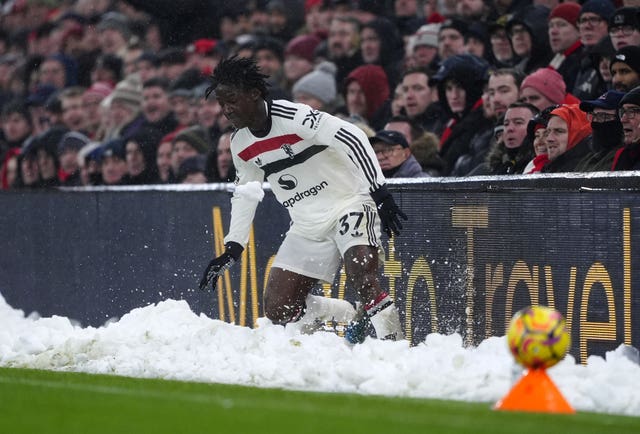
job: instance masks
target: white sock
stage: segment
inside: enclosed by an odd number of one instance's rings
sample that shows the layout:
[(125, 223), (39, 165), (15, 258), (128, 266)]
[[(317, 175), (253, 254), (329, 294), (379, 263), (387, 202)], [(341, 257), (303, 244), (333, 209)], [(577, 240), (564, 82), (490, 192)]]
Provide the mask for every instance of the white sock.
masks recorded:
[(370, 320), (376, 332), (376, 336), (380, 339), (399, 340), (404, 339), (404, 335), (400, 321), (398, 310), (391, 298), (387, 295), (380, 300), (373, 306), (368, 306), (367, 312), (370, 316)]
[(306, 298), (306, 314), (301, 318), (300, 322), (305, 323), (311, 323), (317, 320), (322, 321), (328, 321), (333, 320), (337, 322), (342, 322), (347, 323), (352, 320), (356, 312), (352, 304), (345, 300), (309, 294)]

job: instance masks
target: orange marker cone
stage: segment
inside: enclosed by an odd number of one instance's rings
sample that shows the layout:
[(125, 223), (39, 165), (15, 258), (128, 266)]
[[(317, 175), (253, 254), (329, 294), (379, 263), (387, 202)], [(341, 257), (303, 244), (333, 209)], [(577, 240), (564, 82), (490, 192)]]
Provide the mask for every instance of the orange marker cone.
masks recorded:
[(574, 414), (575, 411), (562, 395), (557, 387), (550, 378), (545, 369), (532, 369), (527, 371), (517, 383), (513, 387), (508, 394), (495, 404), (494, 409), (499, 410), (552, 413), (557, 413)]

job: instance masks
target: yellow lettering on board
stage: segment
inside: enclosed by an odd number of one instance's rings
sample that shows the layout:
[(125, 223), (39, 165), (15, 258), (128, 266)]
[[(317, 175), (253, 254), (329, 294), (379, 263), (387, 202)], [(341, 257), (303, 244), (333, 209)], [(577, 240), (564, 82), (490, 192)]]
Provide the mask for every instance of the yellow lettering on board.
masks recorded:
[(466, 228), (467, 240), (467, 269), (465, 274), (466, 284), (466, 322), (465, 345), (473, 345), (474, 341), (474, 296), (475, 292), (474, 283), (475, 270), (474, 247), (474, 228), (488, 228), (488, 207), (484, 206), (454, 206), (452, 209), (452, 227)]
[(495, 301), (495, 295), (498, 288), (504, 284), (503, 264), (498, 264), (493, 272), (491, 264), (487, 263), (485, 270), (485, 285), (486, 289), (485, 302), (485, 339), (495, 335), (492, 331), (493, 325), (492, 326), (493, 305)]
[[(254, 325), (259, 315), (257, 268), (255, 248), (255, 238), (253, 224), (250, 228), (249, 242), (241, 255), (240, 274), (239, 312), (236, 312), (233, 294), (234, 293), (229, 270), (225, 270), (224, 274), (218, 281), (218, 316), (220, 320), (227, 321), (227, 310), (229, 315), (228, 322), (236, 324), (236, 314), (238, 314), (239, 320), (238, 324), (242, 326), (246, 326), (247, 322), (246, 318), (248, 309), (247, 301), (248, 285), (250, 286), (251, 302), (251, 311), (253, 319), (252, 325)], [(214, 256), (220, 256), (224, 251), (224, 232), (220, 207), (213, 207), (212, 211), (214, 244)], [(225, 306), (225, 296), (226, 298), (226, 309)]]
[(632, 293), (631, 270), (631, 217), (629, 208), (623, 208), (623, 250), (624, 272), (624, 293), (623, 297), (624, 309), (624, 343), (628, 345), (632, 345), (632, 332), (631, 303)]
[(517, 284), (520, 282), (524, 283), (529, 294), (531, 305), (535, 306), (539, 305), (538, 286), (538, 266), (533, 266), (533, 271), (530, 271), (526, 263), (519, 259), (514, 265), (510, 276), (508, 280), (507, 289), (505, 311), (505, 324), (509, 324), (510, 321), (513, 315), (513, 301)]
[(384, 262), (383, 271), (383, 275), (388, 278), (389, 291), (388, 292), (391, 297), (395, 299), (396, 287), (396, 279), (402, 277), (402, 263), (398, 260), (396, 255), (395, 248), (394, 238), (390, 238), (388, 244), (387, 252), (387, 257)]
[[(602, 263), (596, 262), (589, 269), (586, 276), (583, 291), (580, 312), (580, 357), (582, 363), (586, 363), (587, 355), (587, 345), (589, 340), (612, 341), (616, 341), (616, 326), (615, 301), (613, 287), (610, 276), (608, 272)], [(609, 319), (608, 322), (595, 322), (587, 320), (587, 315), (589, 308), (589, 299), (596, 283), (601, 284), (604, 290), (607, 302), (608, 315)]]

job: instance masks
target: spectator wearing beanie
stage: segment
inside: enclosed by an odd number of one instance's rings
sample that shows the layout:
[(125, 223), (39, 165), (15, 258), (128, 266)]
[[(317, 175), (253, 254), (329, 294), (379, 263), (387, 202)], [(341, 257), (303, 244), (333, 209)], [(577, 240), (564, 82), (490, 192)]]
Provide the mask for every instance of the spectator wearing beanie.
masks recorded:
[(100, 103), (107, 110), (112, 124), (108, 126), (103, 126), (104, 131), (96, 133), (96, 139), (101, 140), (106, 140), (118, 137), (129, 137), (135, 134), (141, 127), (144, 121), (144, 118), (141, 112), (142, 98), (142, 86), (136, 73), (132, 74), (117, 84), (113, 92)]
[(640, 21), (638, 15), (640, 11), (637, 7), (623, 7), (616, 10), (609, 20), (608, 32), (613, 46), (616, 51), (623, 47), (629, 45), (640, 46)]
[(320, 44), (321, 40), (315, 36), (311, 35), (301, 35), (292, 39), (287, 45), (285, 50), (284, 73), (289, 88), (301, 78), (305, 75), (313, 71), (315, 60), (315, 49)]
[(541, 111), (552, 105), (569, 104), (578, 104), (580, 101), (572, 95), (566, 93), (566, 85), (561, 75), (555, 70), (548, 68), (542, 68), (524, 78), (520, 88), (520, 100), (533, 105)]
[(335, 79), (336, 68), (334, 64), (330, 62), (322, 62), (311, 72), (305, 75), (294, 84), (292, 91), (295, 102), (306, 104), (310, 106), (314, 109), (331, 113), (333, 110), (337, 92), (336, 90)]
[(286, 83), (284, 71), (284, 48), (282, 43), (277, 39), (270, 37), (261, 37), (256, 42), (253, 48), (254, 55), (256, 62), (262, 73), (268, 76), (267, 81), (270, 86), (268, 89), (268, 97), (274, 100), (279, 99), (291, 99), (286, 87)]
[(592, 54), (594, 49), (603, 39), (608, 38), (608, 21), (615, 12), (615, 8), (610, 0), (588, 0), (582, 5), (578, 21), (578, 27), (582, 44), (585, 46), (585, 50), (573, 89), (569, 88), (572, 94), (581, 100), (594, 100), (607, 90), (607, 86), (605, 80), (599, 73), (599, 66)]
[(177, 134), (173, 140), (173, 153), (175, 157), (172, 162), (172, 167), (173, 173), (178, 174), (181, 165), (187, 158), (199, 155), (204, 156), (213, 149), (206, 129), (199, 125), (196, 125), (182, 130)]
[(578, 20), (581, 42), (587, 47), (591, 47), (598, 43), (600, 40), (608, 35), (608, 22), (615, 12), (615, 8), (611, 0), (589, 0), (583, 3)]
[(407, 53), (404, 55), (409, 59), (409, 63), (414, 67), (429, 69), (435, 71), (439, 63), (438, 52), (438, 35), (440, 24), (434, 23), (421, 26), (415, 34), (411, 36), (407, 45)]
[(383, 68), (377, 65), (363, 65), (353, 70), (347, 77), (345, 81), (344, 94), (347, 109), (349, 117), (359, 117), (366, 121), (374, 130), (382, 129), (386, 119), (390, 117), (390, 92), (388, 84), (388, 80)]
[(80, 150), (90, 142), (89, 138), (80, 132), (70, 131), (62, 137), (57, 146), (57, 152), (60, 165), (58, 176), (62, 185), (69, 186), (82, 186), (77, 156)]
[(440, 26), (438, 32), (438, 55), (441, 61), (443, 61), (454, 55), (463, 54), (465, 51), (465, 37), (468, 30), (468, 25), (462, 20), (452, 18), (443, 22)]
[(580, 11), (580, 6), (576, 3), (561, 3), (550, 11), (548, 23), (548, 29), (550, 46), (554, 56), (550, 61), (549, 66), (558, 71), (562, 76), (568, 89), (572, 89), (575, 83), (575, 78), (580, 68), (580, 62), (583, 56), (584, 48), (581, 41), (577, 22)]
[(640, 85), (640, 47), (636, 46), (626, 46), (616, 52), (610, 64), (610, 69), (612, 77), (612, 87), (616, 90), (622, 92), (627, 92), (639, 85)]
[(82, 96), (82, 106), (85, 111), (85, 124), (82, 128), (92, 137), (96, 137), (99, 129), (103, 120), (103, 115), (106, 110), (101, 104), (103, 100), (109, 96), (113, 92), (114, 88), (109, 82), (94, 82), (89, 88), (85, 90)]

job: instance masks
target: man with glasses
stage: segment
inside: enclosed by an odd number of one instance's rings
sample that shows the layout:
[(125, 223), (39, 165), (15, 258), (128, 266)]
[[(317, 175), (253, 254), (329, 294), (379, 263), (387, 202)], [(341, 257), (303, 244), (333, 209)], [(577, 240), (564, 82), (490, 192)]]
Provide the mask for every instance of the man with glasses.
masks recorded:
[(403, 134), (397, 131), (389, 130), (382, 130), (377, 132), (375, 136), (369, 139), (385, 178), (407, 178), (428, 177), (429, 175), (423, 171), (420, 164), (412, 154), (408, 143)]
[(608, 21), (615, 12), (615, 8), (613, 4), (610, 0), (588, 0), (581, 7), (577, 23), (581, 42), (585, 47), (585, 51), (580, 70), (578, 73), (572, 93), (581, 100), (593, 100), (606, 91), (606, 86), (598, 71), (598, 66), (591, 58), (591, 52), (598, 43), (608, 35)]
[(638, 19), (638, 14), (640, 11), (637, 7), (623, 7), (618, 9), (617, 9), (609, 21), (609, 35), (611, 39), (611, 43), (616, 51), (627, 45), (640, 46), (640, 22)]
[(640, 170), (640, 87), (636, 87), (627, 93), (620, 101), (618, 114), (622, 123), (624, 135), (624, 146), (617, 151), (611, 167), (611, 171), (628, 170)]
[(592, 134), (591, 151), (580, 161), (576, 167), (576, 171), (590, 172), (597, 171), (609, 171), (613, 162), (614, 157), (618, 149), (623, 146), (623, 127), (618, 116), (618, 106), (622, 98), (625, 94), (614, 90), (610, 90), (595, 100), (583, 101), (579, 106), (581, 110), (587, 113), (587, 119), (591, 122)]
[(610, 63), (610, 69), (612, 77), (612, 87), (616, 90), (622, 92), (627, 92), (640, 84), (640, 47), (636, 46), (626, 46), (617, 51)]

